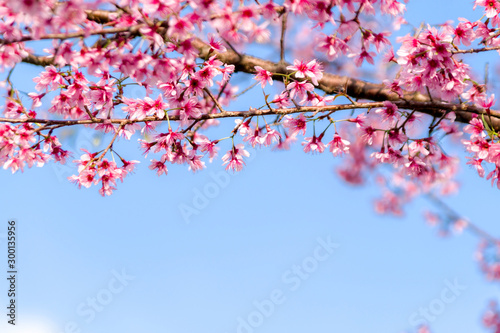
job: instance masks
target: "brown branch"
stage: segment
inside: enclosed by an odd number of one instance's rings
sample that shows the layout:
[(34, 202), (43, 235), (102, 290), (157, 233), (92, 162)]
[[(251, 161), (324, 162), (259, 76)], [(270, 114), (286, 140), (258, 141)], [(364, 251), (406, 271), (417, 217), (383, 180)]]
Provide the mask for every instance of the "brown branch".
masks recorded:
[(51, 65), (55, 64), (54, 63), (54, 58), (51, 56), (38, 56), (31, 54), (29, 54), (29, 55), (23, 58), (22, 62), (28, 63), (31, 64), (38, 66), (43, 66), (43, 67)]
[[(244, 117), (275, 115), (283, 115), (299, 113), (316, 112), (333, 112), (345, 110), (366, 109), (384, 107), (383, 102), (374, 102), (360, 103), (354, 104), (328, 105), (326, 106), (310, 106), (287, 108), (277, 108), (257, 110), (252, 108), (250, 111), (226, 111), (218, 113), (203, 114), (198, 118), (189, 118), (189, 120), (199, 120)], [(125, 119), (121, 118), (105, 119), (101, 118), (73, 120), (39, 119), (30, 118), (22, 119), (0, 118), (0, 123), (11, 123), (15, 124), (30, 123), (34, 123), (52, 125), (63, 125), (67, 126), (76, 125), (83, 125), (104, 123), (129, 124), (156, 121), (167, 121), (167, 118), (159, 118), (155, 116), (150, 116), (140, 120), (136, 119)], [(394, 104), (400, 108), (411, 109), (426, 113), (430, 110), (435, 110), (441, 112), (454, 111), (457, 115), (465, 115), (479, 112), (479, 108), (465, 105), (458, 106), (450, 103), (434, 102), (395, 101)], [(169, 121), (178, 121), (181, 119), (179, 115), (169, 115)]]
[[(123, 32), (129, 32), (132, 34), (136, 34), (141, 27), (145, 26), (145, 24), (139, 24), (131, 26), (125, 27), (111, 28), (98, 30), (88, 31), (83, 30), (81, 31), (70, 33), (49, 34), (40, 36), (35, 40), (46, 40), (55, 39), (62, 40), (81, 37), (88, 37), (94, 35), (98, 35), (115, 34)], [(16, 40), (10, 40), (0, 39), (0, 44), (9, 44), (22, 42), (29, 41), (35, 41), (31, 35), (25, 35), (20, 38)]]
[(108, 23), (115, 19), (119, 17), (121, 13), (115, 11), (97, 10), (86, 10), (85, 12), (87, 16), (87, 19), (102, 24)]
[[(474, 114), (486, 114), (484, 109), (460, 103), (446, 103), (439, 101), (431, 101), (429, 97), (417, 92), (404, 92), (402, 98), (397, 94), (393, 92), (383, 84), (377, 84), (345, 76), (341, 76), (329, 73), (325, 73), (323, 77), (319, 82), (318, 88), (329, 94), (334, 94), (342, 92), (358, 100), (385, 101), (399, 102), (398, 105), (410, 105), (413, 109), (416, 104), (425, 105), (425, 107), (417, 107), (418, 111), (439, 118), (443, 116), (443, 110), (456, 112), (457, 117), (457, 121), (467, 123), (471, 120)], [(218, 59), (223, 62), (235, 66), (235, 71), (250, 73), (255, 73), (255, 66), (259, 66), (275, 74), (272, 79), (279, 80), (284, 80), (283, 74), (288, 74), (291, 72), (286, 69), (287, 64), (283, 62), (277, 63), (248, 55), (241, 55), (231, 50), (221, 53), (215, 53)], [(192, 44), (198, 51), (198, 58), (205, 59), (214, 54), (210, 46), (197, 37), (191, 37)], [(40, 57), (33, 55), (29, 55), (23, 59), (23, 62), (29, 63), (37, 65), (46, 66), (53, 63), (53, 57)], [(496, 111), (491, 111), (491, 117), (489, 120), (489, 126), (500, 132), (500, 112)], [(115, 12), (111, 12), (99, 11), (99, 19), (104, 20), (106, 16), (116, 14)], [(158, 27), (159, 30), (166, 29), (163, 27)], [(136, 25), (135, 30), (141, 25)], [(108, 31), (112, 29), (106, 29), (102, 31)], [(163, 35), (162, 31), (157, 31)]]
[[(319, 82), (318, 88), (329, 94), (334, 94), (342, 91), (355, 99), (359, 99), (377, 101), (390, 101), (394, 102), (401, 101), (400, 96), (389, 89), (383, 84), (377, 84), (345, 76), (341, 76), (329, 73), (324, 73), (323, 77)], [(486, 114), (485, 109), (468, 105), (461, 103), (447, 103), (436, 100), (431, 101), (429, 97), (417, 92), (409, 92), (405, 91), (403, 94), (403, 100), (414, 106), (414, 103), (422, 103), (429, 108), (419, 108), (419, 112), (438, 117), (442, 116), (441, 106), (445, 106), (443, 109), (455, 112), (457, 116), (456, 120), (467, 124), (472, 118), (474, 114)], [(288, 74), (292, 72), (286, 69), (286, 64), (273, 62), (248, 55), (241, 57), (229, 51), (222, 53), (217, 53), (218, 59), (226, 63), (235, 65), (235, 71), (250, 73), (255, 73), (254, 67), (259, 66), (273, 73), (282, 75), (273, 75), (273, 79), (278, 80), (284, 80), (283, 74)], [(198, 49), (201, 58), (206, 57), (210, 51), (210, 47), (196, 37), (191, 43)], [(490, 126), (497, 130), (500, 130), (500, 111), (491, 111), (492, 116)]]
[(482, 52), (491, 51), (500, 50), (500, 46), (496, 46), (494, 47), (489, 47), (479, 48), (464, 50), (456, 50), (450, 52), (453, 54), (467, 54), (478, 53)]

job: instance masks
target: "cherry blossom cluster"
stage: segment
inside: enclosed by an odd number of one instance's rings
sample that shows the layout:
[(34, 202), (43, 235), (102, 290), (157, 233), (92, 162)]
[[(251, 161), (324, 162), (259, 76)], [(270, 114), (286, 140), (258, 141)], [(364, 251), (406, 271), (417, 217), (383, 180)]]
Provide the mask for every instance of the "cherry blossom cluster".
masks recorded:
[(499, 312), (497, 303), (495, 301), (491, 301), (488, 307), (488, 309), (484, 314), (482, 318), (482, 322), (484, 326), (490, 330), (490, 332), (492, 332), (496, 333), (500, 331), (500, 312)]
[(438, 234), (443, 237), (449, 236), (452, 233), (462, 233), (464, 229), (468, 227), (469, 222), (463, 218), (456, 216), (452, 214), (448, 214), (445, 212), (437, 212), (425, 211), (424, 216), (426, 220), (429, 225), (438, 229)]
[[(489, 109), (493, 104), (492, 99), (487, 97), (485, 86), (478, 83), (471, 77), (470, 66), (456, 55), (465, 52), (458, 47), (463, 46), (468, 47), (475, 43), (486, 48), (496, 49), (500, 44), (500, 40), (494, 27), (498, 26), (498, 1), (475, 1), (475, 7), (479, 5), (485, 7), (486, 21), (471, 22), (463, 18), (459, 18), (459, 23), (455, 26), (448, 22), (439, 28), (429, 26), (415, 36), (407, 35), (397, 40), (403, 44), (397, 52), (397, 59), (391, 51), (386, 57), (387, 60), (397, 62), (401, 67), (397, 78), (390, 83), (390, 87), (396, 92), (400, 94), (403, 89), (425, 93), (431, 93), (433, 97), (448, 101), (452, 101), (460, 97), (466, 101)], [(474, 52), (479, 52), (482, 50), (477, 48)]]
[(98, 153), (91, 153), (85, 150), (85, 154), (82, 155), (79, 160), (74, 161), (78, 164), (78, 175), (73, 175), (68, 179), (78, 185), (79, 189), (82, 186), (88, 188), (93, 185), (101, 185), (99, 192), (102, 196), (109, 195), (116, 189), (116, 181), (118, 180), (122, 181), (127, 174), (132, 173), (138, 161), (128, 161), (121, 159), (122, 164), (119, 168), (115, 162), (102, 157), (97, 157)]
[(5, 169), (9, 169), (14, 173), (20, 170), (22, 172), (27, 165), (30, 169), (32, 166), (43, 167), (47, 161), (52, 158), (57, 162), (64, 164), (69, 154), (69, 152), (61, 148), (62, 146), (57, 137), (50, 134), (37, 139), (34, 128), (29, 124), (23, 124), (15, 126), (8, 124), (0, 124), (0, 164)]
[[(352, 145), (344, 165), (338, 169), (338, 174), (346, 181), (353, 184), (362, 184), (367, 173), (372, 173), (384, 166), (393, 172), (388, 176), (382, 172), (377, 178), (378, 184), (384, 188), (383, 196), (375, 202), (375, 210), (380, 213), (390, 213), (396, 215), (403, 215), (403, 205), (419, 194), (426, 193), (439, 189), (438, 193), (445, 194), (453, 192), (458, 187), (454, 180), (457, 170), (458, 160), (445, 153), (433, 136), (420, 136), (416, 124), (422, 121), (416, 114), (401, 110), (391, 102), (384, 102), (384, 107), (376, 109), (367, 116), (362, 114), (354, 118), (348, 119), (349, 124), (354, 122), (355, 126), (349, 129)], [(445, 136), (456, 134), (457, 130), (453, 115), (451, 114), (435, 128)]]
[(500, 281), (500, 243), (486, 240), (483, 240), (479, 245), (476, 255), (476, 259), (478, 260), (481, 269), (488, 279), (494, 281)]
[[(398, 93), (403, 89), (426, 92), (431, 91), (433, 96), (448, 101), (455, 99), (456, 97), (465, 92), (470, 80), (469, 66), (461, 61), (457, 61), (453, 56), (453, 43), (454, 37), (452, 32), (444, 28), (438, 29), (433, 27), (429, 27), (416, 37), (408, 36), (401, 38), (402, 46), (397, 52), (397, 63), (402, 67), (399, 76), (392, 84), (392, 85)], [(471, 40), (462, 37), (461, 42), (470, 44)]]
[[(451, 112), (431, 124), (432, 129), (426, 137), (411, 130), (420, 119), (415, 111), (400, 109), (392, 101), (368, 114), (360, 113), (355, 116), (339, 117), (319, 108), (333, 105), (337, 97), (345, 95), (340, 88), (338, 95), (318, 93), (324, 78), (324, 64), (314, 59), (296, 59), (281, 72), (275, 72), (258, 65), (238, 70), (252, 73), (263, 90), (272, 86), (277, 93), (273, 99), (265, 97), (264, 106), (251, 106), (249, 111), (310, 107), (319, 107), (315, 113), (279, 114), (273, 122), (266, 116), (242, 116), (228, 138), (211, 139), (197, 132), (220, 124), (206, 115), (225, 114), (237, 90), (230, 83), (231, 75), (237, 68), (230, 58), (220, 57), (230, 50), (241, 58), (246, 44), (268, 42), (272, 33), (280, 27), (285, 33), (287, 18), (299, 22), (305, 18), (315, 22), (313, 38), (318, 54), (334, 60), (354, 58), (354, 65), (361, 66), (365, 60), (372, 65), (376, 56), (391, 44), (390, 31), (372, 24), (373, 15), (381, 14), (394, 23), (393, 30), (397, 30), (404, 21), (405, 4), (397, 0), (345, 1), (330, 2), (313, 0), (236, 4), (230, 1), (172, 1), (166, 0), (103, 2), (74, 1), (62, 3), (49, 0), (34, 1), (0, 1), (0, 10), (5, 16), (0, 27), (3, 32), (1, 66), (7, 70), (22, 61), (44, 64), (24, 42), (41, 38), (52, 39), (53, 47), (44, 49), (48, 62), (44, 70), (34, 79), (36, 92), (29, 93), (32, 102), (30, 108), (8, 99), (4, 113), (7, 118), (23, 119), (34, 109), (43, 108), (50, 102), (49, 112), (62, 119), (84, 121), (84, 125), (115, 136), (104, 154), (115, 154), (112, 144), (117, 135), (129, 141), (136, 133), (149, 138), (139, 140), (146, 156), (151, 151), (159, 156), (151, 160), (150, 168), (160, 174), (167, 174), (166, 163), (185, 164), (192, 171), (204, 169), (204, 156), (211, 160), (216, 156), (221, 142), (231, 138), (231, 147), (221, 159), (227, 169), (240, 171), (248, 154), (243, 143), (255, 147), (273, 146), (278, 149), (287, 149), (302, 135), (301, 145), (306, 153), (322, 153), (327, 149), (335, 156), (347, 156), (345, 164), (338, 171), (340, 176), (350, 183), (362, 183), (366, 172), (385, 165), (394, 170), (392, 184), (385, 184), (384, 198), (376, 203), (376, 211), (400, 214), (402, 204), (418, 194), (440, 186), (444, 194), (453, 190), (456, 160), (444, 153), (434, 135), (437, 130), (446, 135), (459, 133)], [(483, 7), (489, 20), (472, 22), (462, 19), (457, 26), (447, 24), (438, 29), (430, 26), (416, 35), (403, 37), (396, 58), (390, 49), (385, 59), (399, 64), (401, 70), (389, 86), (403, 97), (404, 90), (422, 92), (445, 101), (453, 101), (460, 97), (473, 104), (489, 109), (494, 101), (486, 98), (484, 86), (472, 80), (470, 68), (455, 56), (460, 45), (469, 46), (475, 42), (488, 47), (496, 47), (497, 39), (493, 32), (496, 7), (487, 2), (476, 1), (476, 6)], [(35, 136), (46, 131), (55, 160), (64, 161), (58, 154), (60, 149), (52, 132), (60, 126), (54, 122), (35, 128), (29, 141), (36, 141)], [(142, 87), (147, 95), (142, 98), (127, 98), (127, 91), (136, 86)], [(474, 161), (480, 173), (480, 159), (493, 163), (495, 144), (488, 158), (475, 156)], [(486, 144), (476, 138), (473, 143), (465, 143), (471, 152)], [(111, 182), (103, 193), (110, 194), (115, 185)], [(87, 152), (76, 164), (86, 165)], [(160, 128), (164, 121), (168, 121), (168, 133)], [(242, 143), (235, 142), (237, 132), (242, 136)], [(84, 41), (89, 36), (96, 36), (91, 44)], [(80, 172), (91, 172), (95, 168), (85, 167)], [(498, 178), (497, 172), (487, 176), (493, 180)], [(100, 156), (97, 161), (104, 162), (109, 156)], [(170, 119), (180, 127), (172, 129)], [(12, 91), (11, 81), (7, 80), (7, 86)]]
[(500, 190), (500, 140), (499, 142), (500, 136), (496, 132), (488, 127), (482, 119), (475, 117), (470, 122), (470, 124), (464, 127), (464, 131), (470, 135), (470, 140), (463, 140), (463, 143), (467, 149), (472, 155), (467, 163), (475, 169), (480, 177), (485, 177), (485, 170), (482, 162), (488, 163), (492, 166), (491, 170), (486, 177), (486, 179), (491, 180), (492, 185), (496, 184)]

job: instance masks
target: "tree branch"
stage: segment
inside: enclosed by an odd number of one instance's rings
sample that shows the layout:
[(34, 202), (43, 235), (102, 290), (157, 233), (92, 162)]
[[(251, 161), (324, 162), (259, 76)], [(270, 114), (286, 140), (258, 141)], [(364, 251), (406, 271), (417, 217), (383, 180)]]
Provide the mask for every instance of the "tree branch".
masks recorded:
[[(443, 111), (454, 111), (458, 122), (467, 123), (472, 119), (474, 114), (487, 114), (485, 109), (460, 103), (448, 103), (437, 100), (432, 100), (427, 96), (417, 92), (404, 91), (402, 97), (388, 89), (385, 84), (377, 84), (345, 76), (341, 76), (325, 72), (323, 78), (319, 82), (318, 88), (329, 94), (335, 94), (341, 92), (357, 100), (386, 101), (391, 101), (403, 108), (409, 107), (415, 108), (420, 112), (436, 117), (443, 117)], [(191, 37), (191, 43), (198, 51), (198, 57), (205, 60), (211, 55), (215, 54), (220, 61), (230, 65), (234, 65), (236, 72), (255, 73), (255, 66), (259, 66), (273, 73), (273, 79), (283, 81), (283, 74), (288, 74), (292, 72), (286, 69), (287, 64), (283, 62), (275, 62), (248, 55), (241, 55), (231, 50), (221, 53), (214, 53), (210, 46), (197, 37)], [(46, 66), (54, 63), (53, 57), (43, 57), (30, 54), (21, 61), (40, 66)], [(88, 17), (103, 22), (107, 20), (111, 22), (111, 18), (117, 12), (96, 11), (98, 12), (88, 11)], [(491, 110), (490, 113), (491, 117), (485, 117), (491, 127), (500, 132), (500, 112)], [(221, 113), (215, 114), (216, 118), (241, 116), (234, 113)], [(140, 24), (128, 29), (133, 35), (138, 33)], [(95, 32), (98, 33), (111, 33), (112, 28)], [(70, 36), (78, 35), (82, 37), (83, 33), (75, 33)], [(296, 110), (304, 110), (308, 108), (296, 108)], [(167, 29), (164, 27), (159, 27), (158, 30)], [(62, 35), (55, 38), (62, 39)], [(157, 31), (163, 35), (165, 32)], [(308, 111), (295, 111), (299, 113)], [(120, 32), (124, 31), (119, 27)]]
[[(252, 109), (248, 111), (227, 111), (210, 114), (204, 114), (197, 118), (187, 118), (192, 121), (197, 120), (218, 119), (225, 118), (263, 116), (270, 115), (283, 115), (299, 113), (316, 112), (333, 112), (345, 110), (379, 108), (384, 107), (383, 102), (366, 102), (368, 103), (345, 104), (321, 106), (309, 106), (288, 108), (256, 109)], [(167, 118), (159, 118), (155, 116), (151, 116), (141, 119), (125, 119), (121, 118), (105, 119), (101, 118), (73, 120), (38, 119), (30, 118), (22, 119), (0, 118), (0, 123), (32, 123), (52, 125), (63, 125), (67, 126), (76, 125), (86, 125), (104, 123), (113, 123), (125, 125), (129, 124), (158, 121), (167, 121)], [(478, 112), (478, 108), (465, 105), (461, 105), (459, 109), (455, 104), (439, 102), (423, 102), (401, 101), (396, 101), (393, 103), (400, 108), (411, 109), (421, 112), (428, 113), (429, 110), (436, 110), (440, 112), (453, 111), (458, 115), (469, 114)], [(179, 115), (169, 115), (169, 120), (174, 121), (178, 121), (182, 119)]]

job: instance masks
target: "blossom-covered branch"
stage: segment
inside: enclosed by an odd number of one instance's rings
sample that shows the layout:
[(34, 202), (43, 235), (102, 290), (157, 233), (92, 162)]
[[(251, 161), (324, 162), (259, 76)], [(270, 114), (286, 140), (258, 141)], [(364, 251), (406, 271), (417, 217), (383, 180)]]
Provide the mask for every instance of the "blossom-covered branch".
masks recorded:
[[(397, 93), (385, 84), (377, 84), (347, 76), (341, 76), (329, 73), (323, 73), (323, 77), (320, 81), (317, 88), (328, 94), (333, 94), (342, 92), (356, 99), (379, 101), (407, 101), (411, 108), (412, 102), (426, 102), (429, 108), (418, 108), (417, 111), (439, 117), (448, 111), (455, 111), (457, 117), (456, 120), (465, 123), (470, 122), (474, 114), (479, 115), (487, 113), (485, 108), (461, 103), (446, 103), (446, 108), (441, 108), (442, 102), (419, 92), (412, 92), (401, 90)], [(291, 71), (286, 69), (287, 64), (282, 62), (275, 62), (244, 54), (237, 53), (229, 49), (222, 52), (215, 52), (211, 45), (204, 42), (200, 38), (192, 37), (189, 41), (197, 51), (197, 57), (203, 59), (213, 54), (221, 61), (229, 65), (234, 65), (236, 72), (254, 73), (257, 66), (271, 72), (274, 80), (283, 80)], [(148, 25), (143, 23), (123, 28), (112, 28), (95, 31), (81, 31), (76, 33), (60, 34), (51, 34), (42, 36), (38, 39), (66, 39), (78, 37), (87, 37), (96, 34), (100, 35), (113, 34), (120, 32), (128, 32), (130, 38), (139, 35), (140, 28)], [(54, 57), (40, 56), (29, 54), (21, 60), (35, 65), (46, 66), (54, 64)], [(118, 16), (118, 12), (96, 11), (88, 11), (87, 15), (94, 20), (98, 20), (102, 22), (110, 22), (112, 18)], [(491, 127), (500, 132), (500, 111), (488, 110), (489, 115), (486, 119)], [(499, 49), (495, 48), (487, 48), (464, 50), (452, 50), (451, 54), (464, 53), (474, 53)], [(166, 28), (164, 28), (165, 22), (157, 22), (155, 26), (159, 35), (165, 35)], [(18, 41), (30, 40), (30, 36), (25, 36)]]
[[(129, 140), (137, 136), (144, 154), (156, 154), (149, 167), (159, 174), (167, 174), (167, 163), (184, 164), (193, 172), (205, 168), (204, 158), (212, 161), (226, 142), (230, 145), (222, 160), (227, 169), (238, 171), (243, 168), (248, 146), (287, 149), (301, 136), (305, 153), (322, 153), (328, 149), (335, 156), (344, 156), (345, 165), (337, 171), (347, 182), (360, 184), (370, 172), (388, 167), (403, 194), (397, 196), (389, 183), (382, 200), (376, 206), (378, 211), (398, 214), (402, 205), (417, 194), (438, 190), (448, 194), (457, 186), (453, 179), (458, 160), (444, 152), (442, 139), (462, 137), (460, 123), (470, 124), (463, 129), (470, 137), (462, 141), (472, 156), (470, 163), (484, 177), (484, 164), (495, 166), (486, 177), (498, 185), (500, 113), (494, 110), (495, 100), (461, 55), (471, 50), (486, 52), (497, 47), (499, 33), (490, 6), (479, 1), (475, 4), (485, 8), (485, 17), (473, 23), (462, 18), (456, 26), (449, 23), (436, 27), (429, 26), (397, 39), (392, 37), (404, 23), (405, 4), (395, 0), (328, 3), (318, 0), (272, 2), (247, 4), (218, 1), (127, 0), (100, 2), (38, 0), (30, 2), (0, 2), (0, 8), (5, 14), (0, 25), (0, 69), (6, 70), (4, 115), (0, 119), (0, 163), (14, 172), (28, 166), (43, 166), (50, 158), (64, 164), (70, 153), (58, 139), (59, 129), (69, 126), (85, 126), (109, 136), (107, 146), (98, 152), (86, 152), (76, 161), (79, 173), (70, 179), (80, 186), (101, 185), (101, 194), (108, 195), (116, 188), (116, 181), (132, 171), (136, 162), (124, 159), (115, 149), (117, 139)], [(35, 85), (27, 99), (11, 80), (22, 62), (44, 67), (33, 78)], [(255, 93), (255, 84), (262, 89), (244, 110), (238, 104), (237, 86), (245, 76), (249, 81), (243, 83), (245, 94)], [(228, 123), (227, 118), (237, 118), (225, 137), (210, 137), (210, 128)], [(41, 40), (52, 40), (52, 47), (30, 48)], [(139, 98), (130, 98), (131, 89), (143, 96)], [(301, 28), (308, 36), (301, 41)], [(115, 165), (116, 155), (123, 166)]]
[[(203, 114), (196, 118), (188, 118), (189, 121), (229, 118), (245, 118), (258, 116), (279, 115), (284, 115), (300, 113), (337, 112), (335, 111), (364, 109), (381, 108), (385, 106), (384, 102), (357, 102), (355, 103), (318, 106), (306, 106), (286, 108), (268, 108), (244, 110), (245, 111), (225, 111), (217, 113)], [(167, 119), (156, 116), (150, 116), (139, 119), (109, 118), (105, 119), (101, 118), (75, 120), (67, 119), (21, 118), (16, 119), (0, 117), (0, 122), (18, 124), (22, 123), (53, 124), (69, 126), (76, 125), (84, 125), (108, 123), (113, 124), (129, 124), (167, 121)], [(435, 116), (442, 116), (443, 112), (451, 112), (462, 115), (462, 118), (468, 117), (472, 114), (483, 114), (483, 109), (474, 106), (460, 105), (443, 102), (423, 102), (401, 101), (396, 101), (392, 103), (400, 108), (411, 109), (427, 114)], [(181, 120), (181, 116), (177, 115), (173, 115), (169, 117), (169, 121), (177, 121)], [(496, 113), (492, 118), (494, 123), (498, 120)]]

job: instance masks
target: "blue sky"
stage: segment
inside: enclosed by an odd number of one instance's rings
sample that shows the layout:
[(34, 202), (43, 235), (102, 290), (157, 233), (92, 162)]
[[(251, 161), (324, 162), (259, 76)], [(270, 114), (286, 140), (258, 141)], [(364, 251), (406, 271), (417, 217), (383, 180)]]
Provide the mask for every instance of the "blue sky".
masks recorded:
[[(18, 326), (13, 330), (1, 320), (1, 332), (43, 333), (48, 332), (201, 332), (211, 333), (330, 332), (394, 332), (411, 331), (414, 318), (422, 318), (421, 309), (444, 304), (431, 314), (433, 332), (485, 332), (480, 326), (480, 316), (490, 299), (499, 296), (498, 287), (485, 281), (474, 260), (478, 239), (468, 233), (442, 240), (423, 220), (421, 212), (431, 204), (421, 198), (410, 205), (404, 219), (374, 215), (372, 204), (379, 192), (372, 184), (361, 188), (348, 187), (332, 172), (338, 163), (330, 154), (310, 156), (303, 153), (299, 144), (286, 153), (251, 149), (252, 159), (240, 174), (227, 174), (217, 160), (201, 173), (193, 174), (184, 167), (169, 167), (169, 176), (158, 177), (147, 169), (148, 159), (143, 158), (134, 142), (122, 144), (120, 151), (141, 162), (135, 174), (128, 177), (111, 197), (101, 198), (96, 189), (82, 190), (65, 180), (74, 170), (49, 165), (13, 175), (5, 171), (0, 172), (0, 236), (5, 236), (8, 219), (17, 219), (19, 235)], [(460, 194), (446, 200), (457, 211), (494, 235), (499, 234), (495, 210), (499, 192), (462, 164)], [(409, 1), (407, 20), (417, 25), (423, 20), (436, 23), (471, 15), (471, 2), (433, 1)], [(69, 144), (73, 148), (91, 147), (96, 140), (86, 130), (74, 134)], [(34, 67), (24, 66), (17, 77), (33, 77)], [(2, 304), (7, 301), (5, 281), (0, 283)], [(6, 256), (5, 238), (0, 238), (0, 256)], [(191, 214), (188, 218), (180, 212), (190, 206)], [(203, 201), (199, 193), (209, 193)]]

